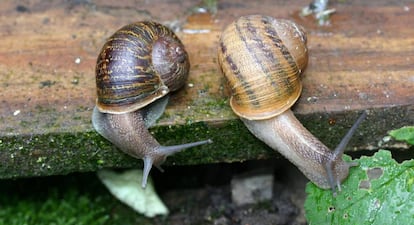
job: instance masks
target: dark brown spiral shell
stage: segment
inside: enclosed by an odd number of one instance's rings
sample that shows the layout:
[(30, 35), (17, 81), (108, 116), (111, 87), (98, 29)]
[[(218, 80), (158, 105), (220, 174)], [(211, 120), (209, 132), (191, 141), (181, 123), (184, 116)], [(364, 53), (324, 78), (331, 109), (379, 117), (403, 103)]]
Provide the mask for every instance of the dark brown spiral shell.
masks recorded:
[(115, 32), (107, 41), (102, 48), (97, 60), (96, 69), (97, 101), (97, 106), (100, 112), (119, 114), (122, 113), (131, 112), (141, 108), (164, 96), (170, 92), (176, 90), (182, 86), (187, 78), (190, 66), (187, 53), (183, 45), (176, 35), (168, 28), (161, 24), (149, 21), (144, 21), (127, 25)]
[(289, 20), (278, 20), (268, 16), (255, 15), (241, 17), (226, 28), (223, 32), (220, 41), (218, 52), (218, 60), (224, 75), (231, 90), (232, 95), (230, 101), (231, 107), (236, 114), (244, 118), (251, 120), (267, 119), (280, 114), (291, 107), (296, 101), (300, 95), (302, 88), (300, 77), (301, 73), (307, 65), (308, 57), (306, 43), (306, 37), (302, 28)]

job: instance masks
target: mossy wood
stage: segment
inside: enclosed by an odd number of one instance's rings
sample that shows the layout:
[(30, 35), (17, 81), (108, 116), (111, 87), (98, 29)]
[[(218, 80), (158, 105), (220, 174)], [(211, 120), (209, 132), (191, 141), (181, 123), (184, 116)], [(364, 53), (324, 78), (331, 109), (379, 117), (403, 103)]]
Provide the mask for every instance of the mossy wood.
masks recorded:
[[(379, 142), (389, 130), (414, 123), (414, 27), (410, 26), (414, 20), (414, 4), (410, 1), (366, 1), (358, 0), (332, 3), (331, 7), (336, 9), (328, 26), (318, 26), (313, 17), (302, 17), (298, 14), (306, 2), (302, 1), (277, 2), (268, 0), (257, 3), (253, 1), (221, 1), (206, 8), (197, 1), (117, 1), (51, 1), (30, 0), (26, 1), (5, 1), (0, 3), (0, 35), (0, 178), (64, 174), (76, 171), (91, 171), (106, 167), (123, 167), (140, 166), (142, 162), (123, 154), (93, 130), (90, 119), (95, 100), (95, 80), (94, 73), (96, 57), (106, 38), (122, 26), (135, 21), (151, 19), (173, 27), (189, 53), (192, 66), (187, 86), (173, 95), (166, 112), (152, 131), (162, 144), (174, 144), (203, 139), (209, 137), (214, 140), (214, 144), (188, 150), (168, 158), (166, 165), (176, 165), (239, 161), (274, 157), (278, 154), (255, 139), (237, 119), (228, 105), (228, 92), (217, 65), (217, 44), (220, 33), (226, 25), (241, 15), (259, 13), (295, 21), (307, 30), (310, 61), (303, 77), (304, 90), (301, 97), (293, 109), (305, 126), (330, 147), (334, 147), (362, 110), (369, 109), (369, 116), (357, 133), (348, 150), (378, 149), (382, 143), (388, 147), (402, 147), (394, 142)], [(208, 13), (200, 13), (202, 7)]]

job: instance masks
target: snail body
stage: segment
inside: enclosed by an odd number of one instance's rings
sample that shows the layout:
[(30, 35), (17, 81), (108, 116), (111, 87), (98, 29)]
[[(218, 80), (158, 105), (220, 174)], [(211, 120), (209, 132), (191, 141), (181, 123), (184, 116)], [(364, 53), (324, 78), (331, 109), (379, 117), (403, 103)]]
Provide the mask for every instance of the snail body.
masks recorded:
[(190, 66), (187, 53), (183, 45), (176, 35), (169, 29), (161, 24), (149, 21), (143, 21), (124, 26), (112, 35), (103, 46), (97, 60), (96, 69), (97, 100), (92, 115), (92, 123), (96, 131), (123, 151), (131, 156), (144, 161), (144, 174), (141, 186), (146, 186), (148, 176), (153, 164), (158, 167), (164, 162), (167, 156), (184, 149), (212, 142), (209, 140), (173, 146), (161, 146), (147, 129), (162, 115), (168, 102), (169, 93), (182, 87), (187, 79)]
[(311, 134), (295, 117), (290, 108), (300, 96), (302, 88), (300, 77), (308, 62), (308, 55), (305, 32), (300, 26), (288, 20), (278, 20), (268, 16), (255, 15), (241, 17), (226, 28), (221, 35), (218, 51), (218, 60), (231, 92), (230, 105), (234, 112), (239, 116), (251, 133), (271, 147), (279, 152), (299, 168), (302, 173), (316, 185), (324, 189), (331, 188), (335, 193), (335, 187), (340, 188), (340, 184), (348, 175), (350, 167), (355, 164), (343, 161), (342, 157), (345, 146), (349, 141), (364, 116), (360, 117), (336, 149), (332, 151)]

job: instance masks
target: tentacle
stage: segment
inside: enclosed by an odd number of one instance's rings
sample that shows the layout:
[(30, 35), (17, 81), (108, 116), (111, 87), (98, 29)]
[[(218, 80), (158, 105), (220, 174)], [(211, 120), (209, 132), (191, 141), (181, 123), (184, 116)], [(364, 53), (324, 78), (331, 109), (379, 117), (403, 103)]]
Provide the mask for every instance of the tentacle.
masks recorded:
[(142, 188), (145, 188), (147, 184), (148, 177), (153, 164), (153, 159), (150, 157), (145, 157), (143, 158), (144, 166), (143, 173), (142, 184)]
[(208, 139), (209, 140), (200, 141), (196, 142), (170, 146), (159, 146), (156, 151), (156, 152), (157, 153), (152, 156), (146, 156), (143, 158), (144, 164), (143, 176), (142, 183), (142, 187), (145, 188), (146, 186), (148, 177), (151, 169), (153, 165), (158, 168), (162, 173), (164, 171), (163, 170), (160, 165), (162, 164), (166, 157), (182, 150), (192, 147), (198, 146), (200, 145), (212, 143), (212, 140)]
[(335, 147), (334, 154), (335, 158), (342, 157), (342, 155), (347, 145), (358, 127), (365, 118), (367, 114), (366, 111), (364, 111), (350, 129), (347, 133), (343, 138), (336, 148)]
[[(324, 165), (326, 171), (328, 182), (332, 190), (334, 197), (336, 194), (336, 189), (341, 192), (341, 188), (340, 185), (341, 181), (339, 179), (334, 173), (335, 169), (334, 168), (334, 164), (337, 160), (338, 158), (342, 157), (342, 156), (347, 145), (358, 127), (365, 118), (367, 114), (366, 111), (364, 111), (350, 129), (335, 149), (334, 151), (333, 158), (332, 158)], [(347, 164), (348, 168), (351, 167), (356, 166), (359, 164), (356, 162), (350, 162), (348, 163)]]
[(173, 154), (182, 150), (193, 147), (201, 145), (208, 144), (212, 143), (212, 140), (208, 139), (209, 140), (205, 140), (196, 142), (182, 144), (178, 145), (168, 146), (160, 146), (156, 153), (158, 153), (165, 156), (165, 157)]

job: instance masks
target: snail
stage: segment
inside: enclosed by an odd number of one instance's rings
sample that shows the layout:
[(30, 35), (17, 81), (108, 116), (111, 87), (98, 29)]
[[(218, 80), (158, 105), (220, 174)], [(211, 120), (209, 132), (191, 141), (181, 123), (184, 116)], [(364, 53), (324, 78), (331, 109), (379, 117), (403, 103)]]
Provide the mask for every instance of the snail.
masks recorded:
[(149, 133), (148, 129), (164, 112), (168, 99), (169, 93), (178, 89), (183, 86), (188, 76), (190, 66), (187, 53), (183, 45), (176, 35), (168, 28), (158, 23), (149, 21), (144, 21), (127, 25), (118, 30), (107, 40), (97, 58), (96, 71), (97, 101), (92, 114), (92, 124), (97, 132), (127, 154), (138, 159), (143, 159), (144, 165), (142, 187), (145, 188), (150, 170), (153, 164), (162, 171), (160, 165), (165, 161), (166, 157), (181, 150), (212, 142), (208, 140), (172, 146), (161, 146), (153, 136)]
[(335, 150), (332, 151), (311, 134), (297, 119), (290, 109), (299, 97), (302, 89), (300, 75), (307, 65), (308, 57), (305, 32), (302, 27), (289, 20), (277, 19), (268, 16), (256, 15), (250, 15), (241, 17), (226, 27), (220, 38), (218, 49), (218, 61), (231, 93), (230, 105), (235, 114), (239, 116), (251, 133), (272, 148), (278, 151), (296, 166), (308, 179), (321, 188), (326, 189), (331, 188), (334, 194), (336, 186), (340, 191), (340, 184), (348, 175), (350, 167), (357, 164), (343, 161), (342, 156), (345, 148), (357, 127), (365, 116), (365, 112), (361, 115)]

